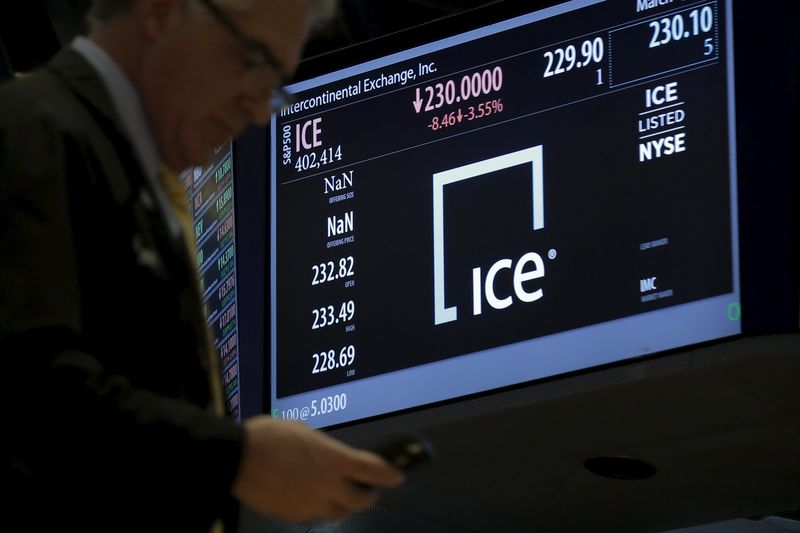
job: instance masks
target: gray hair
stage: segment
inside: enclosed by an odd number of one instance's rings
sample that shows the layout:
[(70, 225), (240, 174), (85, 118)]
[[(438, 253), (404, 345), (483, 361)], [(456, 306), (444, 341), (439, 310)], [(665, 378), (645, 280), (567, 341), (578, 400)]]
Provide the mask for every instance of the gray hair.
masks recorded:
[[(92, 26), (101, 25), (120, 15), (127, 13), (132, 7), (136, 0), (94, 0), (91, 10), (89, 12), (89, 21)], [(315, 16), (315, 27), (323, 26), (327, 24), (333, 19), (337, 12), (339, 0), (310, 0)], [(242, 9), (251, 3), (254, 0), (215, 0), (222, 7), (233, 9)]]
[(319, 29), (320, 28), (329, 25), (333, 19), (337, 16), (339, 7), (339, 0), (310, 0), (315, 14), (315, 28)]

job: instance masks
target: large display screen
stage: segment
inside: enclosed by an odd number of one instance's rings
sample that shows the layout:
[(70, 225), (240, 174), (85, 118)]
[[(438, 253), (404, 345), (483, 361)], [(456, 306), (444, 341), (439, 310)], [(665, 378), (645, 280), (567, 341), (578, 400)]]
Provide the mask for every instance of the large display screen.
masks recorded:
[(212, 160), (207, 167), (194, 167), (181, 175), (187, 194), (187, 198), (193, 218), (195, 247), (202, 301), (213, 346), (221, 361), (222, 381), (226, 411), (232, 417), (240, 419), (239, 364), (237, 306), (237, 287), (234, 190), (232, 146), (229, 142), (215, 150)]
[(288, 88), (298, 100), (273, 118), (271, 136), (271, 247), (270, 366), (270, 408), (274, 416), (324, 427), (740, 334), (740, 325), (732, 27), (730, 1), (632, 0), (628, 2), (577, 0), (516, 17), (297, 82)]

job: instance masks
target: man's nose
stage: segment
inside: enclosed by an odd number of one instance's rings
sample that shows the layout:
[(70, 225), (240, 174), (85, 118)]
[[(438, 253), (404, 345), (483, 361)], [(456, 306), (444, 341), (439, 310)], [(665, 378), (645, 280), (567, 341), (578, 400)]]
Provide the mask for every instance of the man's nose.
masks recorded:
[(258, 99), (248, 95), (243, 95), (239, 96), (237, 102), (239, 107), (246, 115), (249, 121), (258, 125), (268, 125), (271, 115), (270, 102), (271, 94), (265, 96)]

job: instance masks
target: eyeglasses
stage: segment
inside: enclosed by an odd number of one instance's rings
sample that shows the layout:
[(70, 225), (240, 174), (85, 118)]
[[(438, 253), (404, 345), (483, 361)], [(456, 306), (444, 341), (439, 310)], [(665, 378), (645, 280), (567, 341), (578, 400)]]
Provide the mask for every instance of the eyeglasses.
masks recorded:
[(260, 41), (247, 35), (239, 29), (221, 9), (211, 0), (196, 0), (205, 7), (218, 22), (246, 48), (247, 54), (245, 65), (246, 70), (253, 72), (266, 68), (270, 68), (278, 74), (278, 85), (274, 84), (274, 77), (270, 76), (260, 84), (266, 87), (265, 91), (271, 91), (270, 109), (272, 113), (279, 112), (295, 103), (295, 97), (282, 88), (290, 81), (282, 73), (280, 64), (272, 51)]

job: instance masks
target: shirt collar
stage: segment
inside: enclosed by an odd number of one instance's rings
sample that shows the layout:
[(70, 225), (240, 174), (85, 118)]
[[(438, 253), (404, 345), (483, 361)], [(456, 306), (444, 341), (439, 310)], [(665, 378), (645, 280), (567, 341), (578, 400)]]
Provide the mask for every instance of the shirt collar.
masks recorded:
[(72, 48), (84, 57), (100, 76), (110, 94), (114, 106), (128, 134), (148, 179), (152, 181), (157, 180), (161, 161), (151, 130), (145, 116), (141, 100), (137, 91), (129, 79), (109, 55), (92, 41), (84, 37), (77, 37), (71, 44)]

